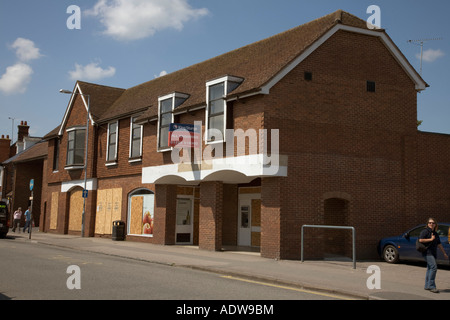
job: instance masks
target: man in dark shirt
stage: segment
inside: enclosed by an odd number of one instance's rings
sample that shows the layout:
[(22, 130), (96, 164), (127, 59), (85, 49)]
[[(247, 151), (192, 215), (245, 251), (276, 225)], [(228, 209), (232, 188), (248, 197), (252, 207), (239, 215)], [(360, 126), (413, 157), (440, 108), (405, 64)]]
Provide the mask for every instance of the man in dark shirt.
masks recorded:
[(427, 250), (424, 252), (422, 254), (424, 258), (427, 263), (427, 268), (425, 282), (425, 290), (429, 290), (434, 293), (439, 293), (439, 291), (436, 287), (435, 281), (437, 270), (436, 257), (437, 259), (437, 248), (439, 247), (445, 257), (448, 259), (448, 257), (440, 241), (439, 235), (436, 231), (438, 226), (436, 220), (433, 218), (429, 218), (427, 224), (426, 228), (422, 231), (419, 237), (419, 241), (427, 246)]

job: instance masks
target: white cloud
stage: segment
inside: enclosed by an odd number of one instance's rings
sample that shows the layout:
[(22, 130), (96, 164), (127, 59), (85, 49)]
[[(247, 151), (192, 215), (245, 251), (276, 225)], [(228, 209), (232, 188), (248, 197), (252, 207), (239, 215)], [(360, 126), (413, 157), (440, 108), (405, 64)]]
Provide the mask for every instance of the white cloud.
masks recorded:
[(106, 69), (99, 67), (98, 63), (91, 63), (85, 66), (75, 64), (75, 71), (69, 71), (70, 79), (75, 81), (78, 80), (86, 80), (93, 81), (114, 76), (117, 69), (111, 66)]
[(142, 39), (153, 35), (158, 31), (172, 28), (177, 30), (181, 30), (186, 22), (208, 14), (208, 10), (204, 8), (200, 9), (194, 9), (188, 4), (188, 0), (99, 0), (95, 6), (85, 13), (100, 18), (100, 22), (105, 26), (104, 34), (111, 36), (119, 40), (133, 40)]
[(34, 42), (28, 39), (21, 38), (17, 38), (13, 44), (12, 43), (11, 47), (16, 50), (16, 55), (19, 60), (23, 62), (26, 62), (40, 58), (42, 56), (40, 53), (40, 49), (35, 46)]
[[(423, 51), (423, 61), (428, 62), (433, 62), (441, 57), (445, 55), (443, 51), (439, 49), (436, 50), (430, 49)], [(419, 60), (421, 56), (422, 55), (418, 54), (416, 56)]]
[(16, 64), (7, 68), (6, 73), (1, 76), (0, 81), (0, 90), (6, 94), (24, 93), (26, 91), (28, 83), (31, 81), (31, 76), (33, 73), (33, 69), (28, 65), (20, 62)]
[(0, 91), (6, 94), (10, 94), (25, 93), (27, 89), (27, 85), (30, 83), (33, 70), (30, 65), (25, 63), (38, 59), (43, 56), (40, 53), (40, 49), (36, 47), (33, 41), (23, 38), (17, 38), (11, 46), (9, 47), (15, 50), (18, 61), (17, 63), (6, 68), (6, 72), (0, 77)]
[(161, 71), (159, 75), (156, 75), (153, 77), (158, 78), (166, 75), (169, 73), (165, 70), (164, 70), (162, 71)]

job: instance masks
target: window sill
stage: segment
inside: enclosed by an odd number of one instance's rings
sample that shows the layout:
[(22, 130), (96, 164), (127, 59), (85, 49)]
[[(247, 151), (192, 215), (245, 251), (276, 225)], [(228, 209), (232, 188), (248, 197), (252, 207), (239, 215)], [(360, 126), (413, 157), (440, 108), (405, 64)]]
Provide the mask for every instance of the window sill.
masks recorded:
[(138, 157), (134, 158), (129, 158), (128, 162), (131, 163), (142, 162), (142, 157)]
[(69, 171), (74, 170), (82, 170), (84, 169), (84, 165), (68, 165), (64, 167), (64, 169)]
[(171, 151), (174, 149), (171, 147), (163, 147), (165, 148), (160, 148), (156, 151), (159, 152), (166, 152)]
[(206, 145), (221, 144), (225, 143), (226, 141), (223, 139), (219, 140), (206, 140), (205, 143)]
[(109, 167), (111, 166), (115, 166), (119, 163), (115, 160), (111, 161), (109, 161), (105, 163), (105, 166)]

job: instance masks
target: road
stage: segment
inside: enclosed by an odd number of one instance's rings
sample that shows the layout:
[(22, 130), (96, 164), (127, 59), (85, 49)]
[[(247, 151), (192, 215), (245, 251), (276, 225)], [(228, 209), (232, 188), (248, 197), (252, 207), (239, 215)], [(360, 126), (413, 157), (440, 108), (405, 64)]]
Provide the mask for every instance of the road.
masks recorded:
[(221, 275), (187, 268), (170, 266), (112, 256), (56, 247), (30, 241), (14, 241), (14, 239), (1, 239), (0, 244), (0, 299), (35, 300), (95, 300), (99, 299), (114, 300), (257, 300), (327, 300), (342, 299), (343, 297), (282, 286)]

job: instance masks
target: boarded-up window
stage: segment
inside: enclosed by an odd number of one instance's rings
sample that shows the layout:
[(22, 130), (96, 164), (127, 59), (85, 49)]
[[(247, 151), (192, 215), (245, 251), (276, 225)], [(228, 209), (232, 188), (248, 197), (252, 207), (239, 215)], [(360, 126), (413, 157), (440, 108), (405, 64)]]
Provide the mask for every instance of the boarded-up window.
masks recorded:
[(97, 195), (97, 201), (95, 229), (95, 233), (101, 235), (112, 235), (112, 222), (121, 220), (122, 194), (122, 188), (116, 188), (114, 189), (106, 189), (98, 190)]

